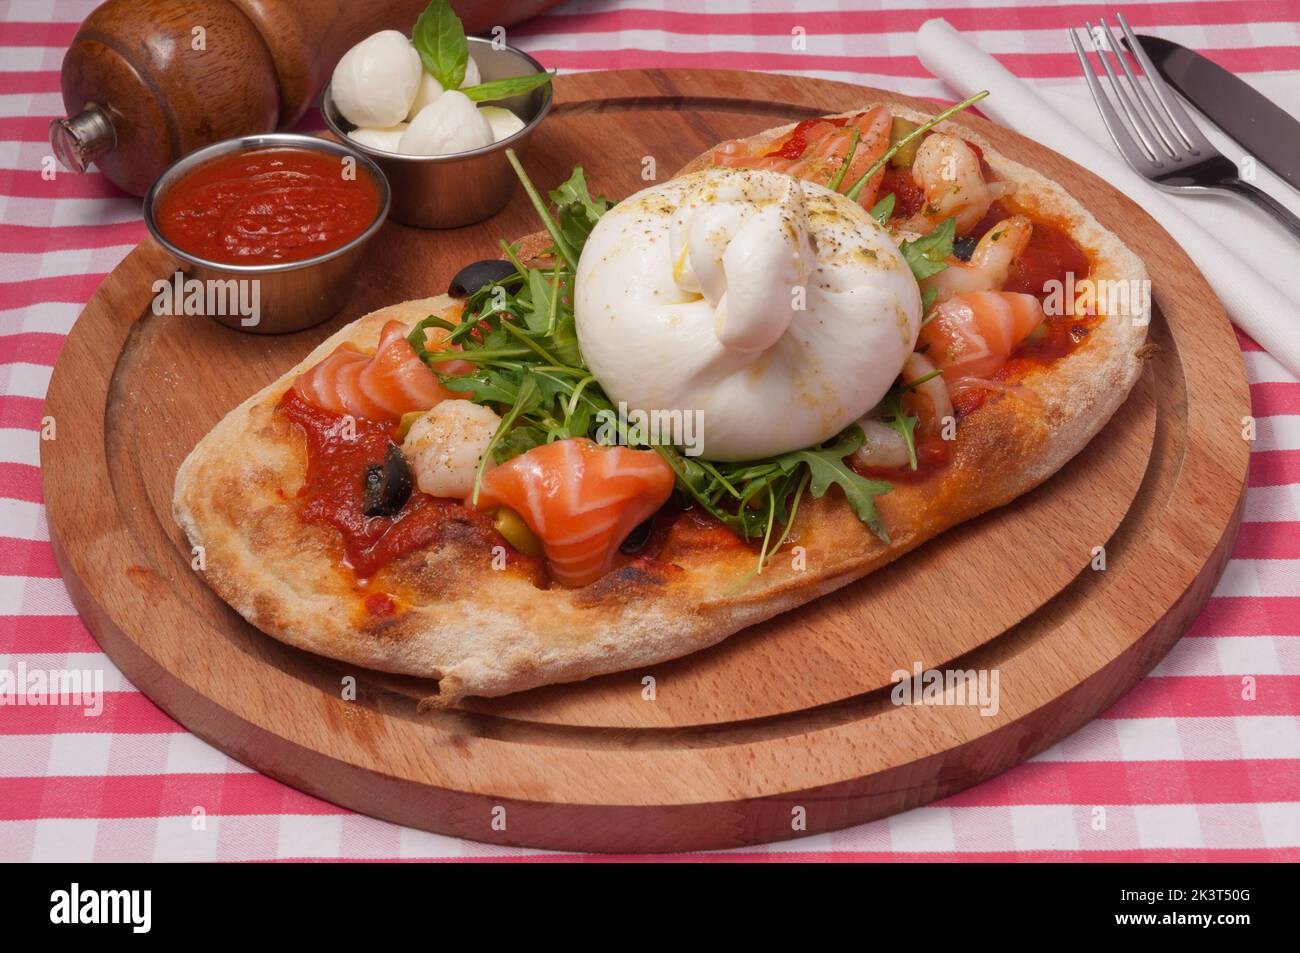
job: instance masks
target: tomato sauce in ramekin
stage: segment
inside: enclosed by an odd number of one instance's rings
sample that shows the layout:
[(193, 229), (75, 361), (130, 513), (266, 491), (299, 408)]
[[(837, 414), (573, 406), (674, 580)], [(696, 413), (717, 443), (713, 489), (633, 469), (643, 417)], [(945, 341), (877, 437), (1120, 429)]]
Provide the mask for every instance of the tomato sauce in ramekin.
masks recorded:
[(270, 147), (242, 150), (210, 160), (186, 173), (162, 195), (154, 214), (159, 231), (170, 243), (194, 256), (223, 264), (248, 265), (303, 261), (336, 250), (359, 236), (374, 222), (382, 202), (379, 187), (366, 171), (338, 155), (291, 147)]

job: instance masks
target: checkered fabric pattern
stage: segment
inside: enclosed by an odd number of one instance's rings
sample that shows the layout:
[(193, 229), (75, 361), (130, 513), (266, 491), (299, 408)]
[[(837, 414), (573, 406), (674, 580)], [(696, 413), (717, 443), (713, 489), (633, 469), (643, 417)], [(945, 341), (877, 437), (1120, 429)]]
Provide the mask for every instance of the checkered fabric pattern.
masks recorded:
[[(58, 72), (64, 51), (95, 0), (0, 0), (0, 669), (81, 669), (104, 672), (104, 710), (92, 718), (78, 708), (0, 706), (0, 860), (222, 860), (394, 858), (530, 859), (553, 855), (488, 846), (393, 826), (323, 803), (251, 771), (187, 733), (122, 678), (77, 617), (55, 568), (43, 509), (38, 447), (42, 400), (65, 335), (97, 285), (145, 234), (138, 200), (121, 194), (99, 174), (42, 177), (48, 119), (62, 113)], [(1104, 715), (1036, 759), (955, 797), (882, 821), (827, 835), (702, 859), (1209, 859), (1300, 860), (1300, 383), (1243, 336), (1257, 430), (1242, 534), (1226, 573), (1203, 614), (1157, 669)], [(1077, 80), (1065, 29), (1118, 6), (1134, 24), (1202, 51), (1236, 73), (1300, 77), (1300, 0), (1057, 3), (1050, 0), (635, 0), (571, 3), (509, 32), (510, 40), (561, 71), (638, 67), (721, 67), (819, 76), (947, 99), (951, 94), (917, 61), (912, 34), (928, 17), (941, 14), (1020, 76), (1042, 84)], [(793, 52), (789, 38), (797, 26), (809, 37), (806, 51)], [(191, 816), (196, 804), (207, 813), (200, 831)]]

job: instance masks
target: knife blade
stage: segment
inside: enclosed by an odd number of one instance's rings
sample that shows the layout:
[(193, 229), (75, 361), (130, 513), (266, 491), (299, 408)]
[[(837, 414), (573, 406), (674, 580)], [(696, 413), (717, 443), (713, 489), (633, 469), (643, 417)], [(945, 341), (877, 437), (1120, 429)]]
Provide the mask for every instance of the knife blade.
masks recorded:
[(1138, 34), (1137, 38), (1161, 76), (1203, 114), (1258, 161), (1273, 171), (1293, 188), (1300, 189), (1300, 122), (1244, 81), (1200, 54), (1164, 38)]

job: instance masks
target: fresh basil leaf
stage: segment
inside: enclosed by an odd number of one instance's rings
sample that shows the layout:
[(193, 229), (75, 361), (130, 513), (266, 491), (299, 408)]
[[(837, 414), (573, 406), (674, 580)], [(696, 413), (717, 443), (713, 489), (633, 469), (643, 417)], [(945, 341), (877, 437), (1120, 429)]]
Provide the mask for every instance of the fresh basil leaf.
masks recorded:
[(449, 0), (432, 0), (416, 21), (412, 31), (412, 42), (426, 70), (446, 89), (458, 89), (464, 80), (469, 56), (467, 41), (462, 22), (453, 10)]
[(875, 204), (868, 214), (882, 226), (887, 226), (892, 215), (896, 204), (896, 194), (891, 192), (886, 195)]
[(955, 235), (955, 218), (950, 217), (928, 234), (914, 240), (901, 242), (899, 248), (918, 282), (942, 271), (947, 268), (946, 258), (952, 254), (952, 246)]
[(486, 102), (504, 99), (532, 91), (549, 83), (554, 75), (554, 70), (540, 73), (485, 82), (460, 90), (473, 102)]

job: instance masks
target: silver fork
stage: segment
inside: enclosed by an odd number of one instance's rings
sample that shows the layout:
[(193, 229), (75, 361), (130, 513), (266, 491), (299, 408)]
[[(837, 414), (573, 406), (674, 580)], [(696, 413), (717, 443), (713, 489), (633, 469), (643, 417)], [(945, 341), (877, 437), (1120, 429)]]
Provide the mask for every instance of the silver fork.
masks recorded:
[[(1095, 72), (1075, 29), (1069, 34), (1092, 95), (1110, 135), (1130, 167), (1161, 189), (1177, 192), (1213, 191), (1241, 195), (1272, 215), (1300, 240), (1300, 219), (1266, 193), (1240, 177), (1237, 165), (1217, 151), (1192, 121), (1147, 56), (1122, 13), (1116, 15), (1130, 52), (1136, 59), (1152, 92), (1152, 98), (1134, 73), (1104, 18), (1099, 19), (1100, 27), (1095, 30), (1091, 22), (1086, 22), (1086, 33), (1102, 67), (1113, 96), (1123, 114), (1122, 119)], [(1128, 89), (1118, 76), (1111, 59), (1119, 65)]]

